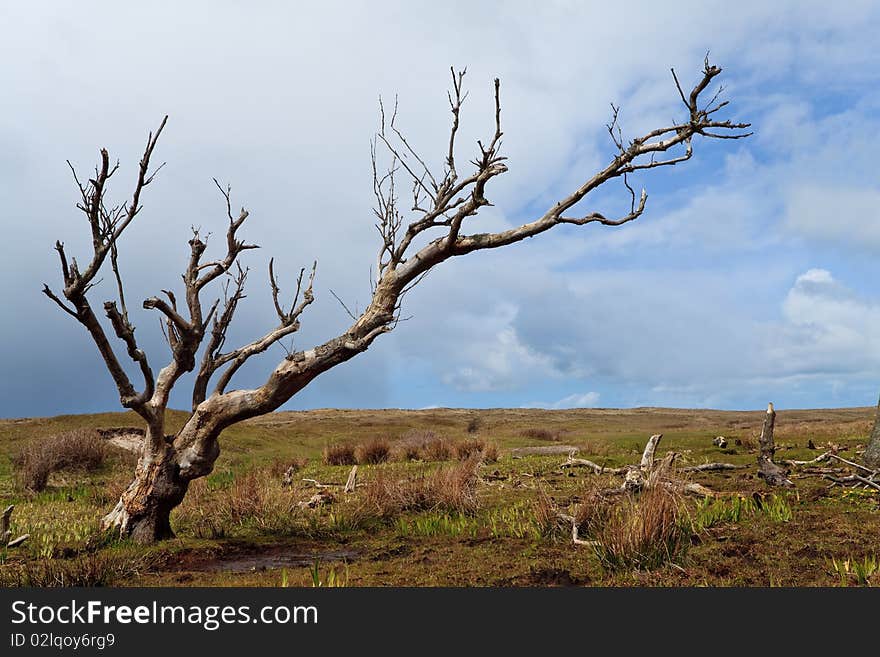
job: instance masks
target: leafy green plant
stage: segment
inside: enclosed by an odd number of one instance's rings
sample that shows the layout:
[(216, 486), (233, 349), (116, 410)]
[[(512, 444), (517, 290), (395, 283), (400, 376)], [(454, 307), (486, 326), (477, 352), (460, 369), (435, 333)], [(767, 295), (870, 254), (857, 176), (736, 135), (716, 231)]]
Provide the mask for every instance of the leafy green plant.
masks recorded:
[(399, 517), (395, 523), (395, 528), (398, 534), (402, 536), (477, 536), (478, 525), (473, 518), (462, 514), (455, 514), (439, 512), (430, 512), (411, 518)]
[(866, 555), (860, 559), (853, 557), (838, 560), (837, 558), (832, 557), (829, 561), (830, 570), (839, 577), (841, 586), (849, 586), (854, 580), (857, 586), (870, 586), (872, 577), (880, 571), (880, 562), (876, 555)]
[(789, 522), (793, 516), (793, 512), (785, 497), (773, 494), (765, 497), (758, 498), (738, 496), (723, 498), (706, 498), (700, 501), (695, 512), (690, 519), (694, 531), (702, 531), (716, 525), (724, 523), (737, 523), (760, 514), (764, 514), (774, 522)]
[(320, 568), (320, 560), (316, 559), (313, 565), (310, 569), (310, 573), (313, 587), (343, 587), (347, 586), (348, 578), (348, 564), (346, 563), (342, 574), (337, 573), (336, 569), (331, 566), (326, 575), (326, 579), (321, 577)]

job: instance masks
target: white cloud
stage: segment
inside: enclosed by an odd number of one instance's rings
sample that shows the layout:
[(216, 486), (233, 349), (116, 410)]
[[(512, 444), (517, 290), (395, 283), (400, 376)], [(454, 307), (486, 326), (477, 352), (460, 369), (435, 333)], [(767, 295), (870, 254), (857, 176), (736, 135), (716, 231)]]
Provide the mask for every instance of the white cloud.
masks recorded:
[(815, 184), (794, 186), (788, 192), (786, 201), (785, 224), (789, 230), (810, 239), (858, 249), (880, 250), (880, 189), (843, 183), (839, 185), (831, 184)]
[(784, 322), (778, 331), (773, 332), (767, 349), (771, 357), (770, 370), (764, 374), (773, 374), (774, 368), (779, 376), (802, 374), (824, 374), (830, 377), (845, 373), (866, 375), (880, 370), (880, 333), (874, 329), (880, 325), (880, 304), (860, 298), (852, 291), (835, 279), (829, 271), (822, 269), (811, 269), (798, 277), (782, 304)]
[(523, 343), (512, 324), (517, 312), (515, 307), (509, 304), (502, 304), (481, 317), (453, 316), (451, 325), (462, 323), (470, 331), (467, 340), (446, 354), (447, 358), (438, 363), (442, 382), (462, 391), (481, 392), (512, 389), (525, 384), (537, 377), (543, 379), (557, 375), (551, 358), (538, 352)]

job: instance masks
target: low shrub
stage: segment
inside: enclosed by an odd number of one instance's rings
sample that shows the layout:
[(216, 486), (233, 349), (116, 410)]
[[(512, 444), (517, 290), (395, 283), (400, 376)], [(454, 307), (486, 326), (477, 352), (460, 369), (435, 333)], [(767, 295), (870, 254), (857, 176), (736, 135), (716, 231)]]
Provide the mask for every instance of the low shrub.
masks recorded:
[(270, 468), (256, 468), (237, 475), (228, 485), (213, 488), (204, 478), (193, 482), (187, 496), (175, 512), (174, 525), (190, 531), (196, 536), (202, 538), (223, 538), (235, 534), (239, 528), (254, 529), (267, 533), (282, 534), (297, 533), (300, 529), (302, 516), (299, 505), (305, 494), (297, 488), (283, 486), (277, 477), (272, 477)]
[(465, 460), (473, 458), (478, 458), (486, 462), (492, 462), (497, 461), (498, 455), (498, 450), (497, 445), (479, 438), (470, 438), (453, 444), (452, 449), (455, 456), (458, 460)]
[(345, 443), (328, 444), (324, 449), (322, 455), (322, 460), (325, 465), (353, 465), (357, 464), (357, 459), (355, 453), (355, 446)]
[(366, 483), (361, 496), (362, 510), (383, 517), (390, 517), (405, 511), (430, 511), (437, 510), (466, 514), (473, 513), (478, 509), (477, 486), (478, 479), (477, 472), (479, 463), (478, 459), (470, 459), (453, 465), (443, 466), (430, 471), (424, 471), (414, 476), (396, 480), (382, 471)]
[(552, 430), (544, 428), (529, 428), (521, 431), (520, 434), (524, 437), (536, 440), (547, 441), (556, 441), (560, 439), (561, 431), (557, 430)]
[(690, 533), (678, 495), (669, 488), (659, 485), (650, 487), (637, 495), (627, 494), (616, 502), (598, 492), (589, 495), (580, 506), (576, 518), (580, 529), (596, 542), (594, 549), (603, 567), (609, 571), (652, 569), (679, 558), (687, 548)]
[(390, 443), (386, 438), (376, 437), (360, 444), (355, 449), (355, 456), (358, 464), (378, 464), (388, 461), (391, 451)]
[(437, 436), (426, 442), (421, 449), (422, 456), (425, 460), (432, 461), (442, 461), (449, 460), (453, 453), (453, 444), (446, 438)]
[(12, 460), (16, 478), (20, 486), (35, 492), (44, 490), (52, 473), (63, 471), (91, 472), (100, 468), (104, 463), (109, 453), (108, 446), (96, 430), (78, 429), (27, 443)]

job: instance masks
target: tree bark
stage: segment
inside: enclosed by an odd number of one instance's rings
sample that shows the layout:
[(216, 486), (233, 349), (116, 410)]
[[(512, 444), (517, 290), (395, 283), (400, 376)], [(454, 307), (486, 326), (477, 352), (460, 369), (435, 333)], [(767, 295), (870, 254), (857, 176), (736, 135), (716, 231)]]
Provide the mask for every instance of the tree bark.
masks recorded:
[(793, 487), (793, 482), (787, 478), (788, 471), (774, 462), (775, 451), (774, 432), (776, 414), (772, 403), (769, 403), (759, 440), (759, 454), (757, 458), (758, 468), (758, 476), (771, 486)]
[(878, 401), (874, 424), (869, 442), (863, 457), (863, 461), (866, 465), (875, 470), (880, 469), (880, 401)]
[(195, 413), (171, 442), (166, 441), (163, 435), (161, 446), (158, 450), (148, 448), (151, 444), (156, 446), (155, 431), (161, 431), (161, 426), (148, 429), (145, 443), (147, 447), (139, 460), (134, 479), (121, 496), (114, 509), (103, 518), (101, 525), (103, 529), (118, 531), (121, 535), (128, 536), (139, 543), (149, 543), (174, 537), (170, 521), (171, 511), (182, 502), (192, 480), (210, 473), (220, 452), (215, 418), (207, 417), (205, 413)]

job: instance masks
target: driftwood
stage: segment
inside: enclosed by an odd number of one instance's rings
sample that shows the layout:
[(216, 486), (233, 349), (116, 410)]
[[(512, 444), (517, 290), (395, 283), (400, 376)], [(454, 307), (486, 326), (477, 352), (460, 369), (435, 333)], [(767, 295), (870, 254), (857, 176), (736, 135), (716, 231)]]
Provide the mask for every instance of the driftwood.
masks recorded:
[(773, 436), (776, 414), (772, 403), (769, 403), (759, 440), (759, 453), (757, 458), (758, 468), (758, 476), (771, 486), (794, 487), (793, 482), (787, 477), (789, 471), (775, 463), (773, 459), (776, 449)]
[(811, 460), (783, 460), (782, 463), (794, 467), (804, 467), (813, 465), (827, 461), (832, 456), (832, 452), (824, 452), (824, 453)]
[(11, 536), (10, 523), (11, 516), (14, 509), (14, 505), (9, 505), (4, 511), (0, 520), (0, 543), (6, 544)]
[(321, 489), (316, 493), (307, 501), (300, 502), (298, 506), (302, 509), (308, 508), (312, 509), (335, 502), (335, 496), (328, 490)]
[(356, 485), (358, 466), (354, 465), (351, 470), (344, 488), (344, 492), (347, 493), (354, 492)]
[(844, 485), (845, 486), (849, 484), (859, 484), (879, 490), (880, 490), (880, 484), (879, 484), (871, 478), (861, 476), (861, 475), (854, 474), (842, 477), (837, 477), (827, 474), (823, 476), (836, 484)]
[(558, 445), (548, 446), (533, 446), (514, 448), (509, 451), (512, 458), (521, 458), (525, 456), (538, 455), (556, 455), (573, 454), (579, 452), (579, 448), (571, 445)]
[[(606, 468), (586, 459), (575, 458), (573, 452), (569, 454), (567, 460), (561, 464), (560, 468), (586, 467), (598, 475), (605, 474), (624, 477), (624, 481), (619, 488), (603, 492), (608, 494), (636, 493), (652, 486), (660, 485), (682, 493), (705, 497), (715, 496), (713, 491), (699, 484), (671, 478), (674, 460), (679, 456), (674, 452), (669, 452), (659, 464), (655, 463), (656, 449), (662, 438), (662, 434), (655, 434), (649, 438), (638, 465), (630, 465), (613, 468)], [(716, 470), (730, 470), (745, 467), (727, 463), (709, 463), (701, 465), (681, 468), (679, 472), (694, 472)]]
[(0, 517), (0, 544), (5, 545), (6, 548), (14, 548), (19, 546), (29, 539), (30, 534), (25, 534), (11, 540), (12, 533), (11, 528), (11, 517), (14, 510), (14, 505), (9, 505)]
[(302, 481), (309, 484), (319, 489), (342, 488), (346, 493), (354, 491), (356, 485), (356, 481), (358, 466), (354, 464), (345, 484), (334, 482), (324, 483), (312, 478), (303, 478)]
[[(837, 452), (845, 448), (829, 443), (829, 450), (810, 460), (787, 460), (783, 462), (790, 466), (808, 468), (804, 473), (809, 476), (819, 476), (832, 482), (832, 485), (849, 486), (857, 488), (880, 490), (880, 470), (874, 470), (864, 465), (839, 456)], [(823, 463), (829, 463), (832, 461), (839, 462), (844, 467), (831, 467), (817, 468), (811, 467)]]
[(713, 462), (697, 465), (678, 468), (680, 472), (696, 472), (717, 471), (743, 469), (750, 466), (744, 465), (740, 465), (728, 463)]
[(585, 459), (574, 458), (574, 453), (573, 451), (568, 454), (568, 459), (559, 466), (562, 468), (586, 467), (591, 469), (597, 474), (611, 474), (616, 475), (625, 474), (631, 468), (636, 466), (626, 466), (618, 468), (610, 468), (599, 465), (589, 460)]
[(570, 523), (572, 528), (571, 530), (572, 540), (573, 544), (583, 546), (596, 546), (600, 545), (600, 542), (595, 540), (584, 540), (579, 538), (579, 531), (576, 519), (572, 515), (561, 513), (557, 513), (557, 517), (567, 523)]

